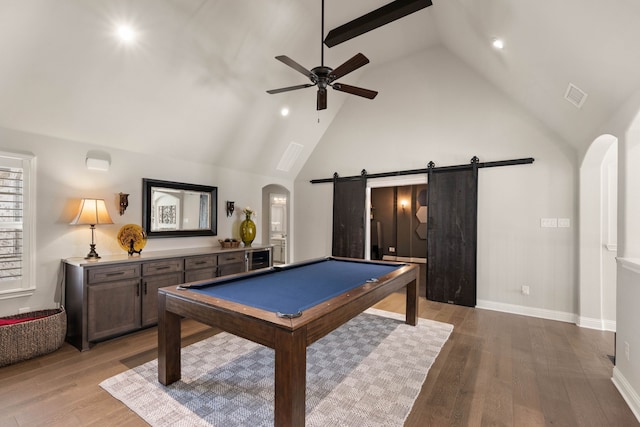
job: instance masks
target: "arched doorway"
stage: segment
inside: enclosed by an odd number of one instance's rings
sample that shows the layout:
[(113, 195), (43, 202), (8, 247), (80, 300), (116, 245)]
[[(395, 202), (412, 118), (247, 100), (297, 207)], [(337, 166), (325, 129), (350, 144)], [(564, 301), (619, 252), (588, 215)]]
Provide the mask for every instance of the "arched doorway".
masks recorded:
[(262, 188), (262, 211), (265, 213), (262, 219), (263, 241), (273, 246), (272, 258), (274, 264), (281, 264), (291, 262), (291, 234), (290, 195), (290, 191), (281, 185), (271, 184)]
[(611, 135), (602, 135), (593, 142), (586, 153), (580, 168), (580, 227), (579, 231), (580, 249), (579, 325), (587, 328), (616, 331), (616, 275), (617, 223), (618, 141), (616, 137)]

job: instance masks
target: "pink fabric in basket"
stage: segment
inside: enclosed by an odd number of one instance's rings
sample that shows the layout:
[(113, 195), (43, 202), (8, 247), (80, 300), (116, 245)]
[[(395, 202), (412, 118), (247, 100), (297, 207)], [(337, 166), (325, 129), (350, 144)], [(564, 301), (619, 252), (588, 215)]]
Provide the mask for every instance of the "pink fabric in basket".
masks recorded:
[(46, 315), (42, 315), (44, 316), (29, 317), (10, 319), (8, 319), (0, 318), (0, 326), (4, 326), (9, 325), (25, 322), (42, 318), (47, 317)]

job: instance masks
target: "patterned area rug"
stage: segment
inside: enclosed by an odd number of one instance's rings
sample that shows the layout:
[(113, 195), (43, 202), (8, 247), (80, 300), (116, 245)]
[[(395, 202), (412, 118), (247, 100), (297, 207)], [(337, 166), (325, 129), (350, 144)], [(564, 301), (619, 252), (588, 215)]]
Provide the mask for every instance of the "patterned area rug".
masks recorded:
[[(431, 366), (453, 329), (451, 325), (421, 318), (415, 328), (404, 324), (404, 316), (374, 309), (369, 309), (307, 348), (306, 426), (403, 426)], [(153, 426), (273, 426), (274, 350), (226, 333), (221, 333), (182, 349), (182, 379), (167, 387), (157, 382), (157, 359), (103, 381), (100, 385)]]

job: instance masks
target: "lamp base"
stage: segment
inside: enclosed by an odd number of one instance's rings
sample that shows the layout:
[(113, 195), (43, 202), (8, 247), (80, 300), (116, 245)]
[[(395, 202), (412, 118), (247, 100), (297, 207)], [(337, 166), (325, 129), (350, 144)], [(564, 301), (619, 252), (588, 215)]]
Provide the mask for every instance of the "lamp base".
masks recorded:
[(98, 254), (95, 249), (96, 244), (90, 244), (90, 251), (84, 259), (91, 260), (96, 260), (101, 258)]

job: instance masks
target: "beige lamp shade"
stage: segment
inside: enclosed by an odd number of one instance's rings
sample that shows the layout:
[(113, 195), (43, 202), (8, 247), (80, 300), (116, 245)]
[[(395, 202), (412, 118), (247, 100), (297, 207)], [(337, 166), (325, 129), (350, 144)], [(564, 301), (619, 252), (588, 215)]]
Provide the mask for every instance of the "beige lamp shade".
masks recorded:
[(108, 212), (104, 199), (82, 199), (77, 216), (72, 220), (70, 224), (84, 225), (113, 224), (113, 222)]

